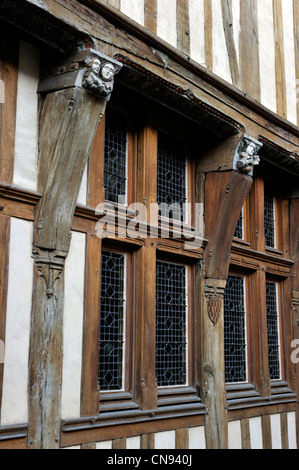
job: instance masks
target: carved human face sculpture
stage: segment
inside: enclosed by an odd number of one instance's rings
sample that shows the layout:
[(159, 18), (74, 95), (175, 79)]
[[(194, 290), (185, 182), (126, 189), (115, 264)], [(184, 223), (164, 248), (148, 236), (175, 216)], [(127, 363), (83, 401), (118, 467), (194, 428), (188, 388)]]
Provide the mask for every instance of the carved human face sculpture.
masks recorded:
[(97, 75), (99, 74), (100, 68), (100, 61), (97, 59), (96, 58), (93, 62), (92, 67), (92, 71)]
[(246, 153), (251, 156), (255, 155), (256, 149), (257, 148), (255, 144), (252, 142), (250, 142), (247, 147), (246, 149)]
[(106, 63), (103, 67), (101, 73), (102, 77), (105, 81), (109, 81), (113, 78), (114, 74), (114, 67), (112, 64), (108, 63)]

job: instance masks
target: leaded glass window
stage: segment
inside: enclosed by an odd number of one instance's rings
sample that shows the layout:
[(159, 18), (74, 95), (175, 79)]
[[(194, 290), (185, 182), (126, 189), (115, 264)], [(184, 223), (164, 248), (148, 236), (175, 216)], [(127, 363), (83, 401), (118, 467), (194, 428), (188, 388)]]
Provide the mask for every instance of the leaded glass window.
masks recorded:
[(275, 226), (275, 202), (273, 192), (273, 188), (267, 183), (265, 183), (264, 198), (264, 224), (265, 240), (266, 246), (274, 248), (276, 244), (275, 239), (276, 235)]
[(267, 326), (268, 348), (269, 372), (270, 378), (271, 380), (280, 379), (280, 352), (279, 329), (279, 318), (278, 314), (277, 293), (277, 284), (274, 282), (266, 282), (266, 295), (267, 317)]
[(170, 386), (186, 384), (187, 378), (187, 303), (186, 280), (186, 267), (181, 265), (157, 261), (156, 270), (156, 377), (158, 386)]
[(127, 188), (127, 125), (126, 118), (121, 114), (114, 111), (106, 112), (105, 123), (105, 139), (104, 162), (104, 176), (105, 198), (107, 201), (124, 203), (126, 198)]
[(120, 390), (123, 388), (123, 375), (124, 343), (125, 335), (124, 331), (125, 313), (125, 255), (113, 252), (102, 251), (101, 278), (100, 324), (99, 351), (99, 363), (98, 380), (101, 391)]
[(245, 301), (245, 295), (244, 276), (229, 275), (227, 281), (224, 298), (224, 337), (225, 359), (225, 378), (227, 383), (243, 382), (247, 380), (246, 373), (246, 324)]
[(157, 203), (159, 206), (161, 216), (185, 222), (186, 216), (184, 203), (185, 204), (187, 200), (186, 165), (186, 156), (184, 143), (164, 133), (159, 133), (158, 138), (158, 150), (157, 173)]

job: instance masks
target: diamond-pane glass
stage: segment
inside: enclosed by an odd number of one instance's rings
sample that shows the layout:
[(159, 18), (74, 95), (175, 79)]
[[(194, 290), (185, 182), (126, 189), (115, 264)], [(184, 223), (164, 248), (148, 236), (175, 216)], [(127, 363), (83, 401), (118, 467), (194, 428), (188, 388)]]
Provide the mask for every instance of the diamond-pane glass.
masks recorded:
[(187, 340), (186, 325), (187, 318), (186, 291), (186, 268), (183, 266), (157, 261), (156, 272), (156, 377), (158, 386), (170, 386), (184, 384), (186, 383), (186, 344)]
[(126, 118), (121, 114), (114, 111), (106, 112), (105, 123), (105, 140), (104, 163), (104, 177), (105, 199), (112, 202), (120, 202), (118, 198), (120, 197), (125, 198), (126, 194), (126, 179), (127, 149), (127, 125)]
[(101, 279), (100, 323), (99, 356), (99, 361), (98, 380), (101, 391), (116, 390), (120, 390), (123, 386), (123, 369), (124, 325), (125, 304), (124, 289), (124, 270), (125, 256), (117, 253), (102, 251)]
[(227, 383), (242, 382), (246, 381), (246, 342), (245, 319), (244, 279), (242, 276), (229, 275), (228, 278), (224, 298), (224, 336), (225, 358), (225, 377)]
[(268, 348), (269, 371), (270, 379), (272, 380), (280, 378), (280, 356), (279, 333), (279, 321), (278, 316), (277, 297), (276, 282), (266, 282), (266, 295), (267, 317), (267, 326)]
[(163, 133), (159, 133), (158, 138), (158, 151), (157, 174), (157, 202), (159, 206), (161, 216), (182, 221), (185, 221), (184, 205), (186, 202), (186, 166), (185, 147), (183, 143)]

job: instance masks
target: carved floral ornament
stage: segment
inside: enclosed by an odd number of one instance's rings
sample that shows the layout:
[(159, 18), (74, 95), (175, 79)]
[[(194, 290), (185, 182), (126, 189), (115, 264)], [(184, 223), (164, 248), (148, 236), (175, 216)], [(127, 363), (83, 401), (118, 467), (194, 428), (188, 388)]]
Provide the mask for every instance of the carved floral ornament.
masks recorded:
[(258, 154), (263, 144), (260, 142), (248, 136), (244, 136), (244, 137), (237, 150), (235, 158), (235, 165), (238, 170), (242, 173), (247, 174), (252, 174), (254, 166), (258, 166), (260, 162), (260, 158)]

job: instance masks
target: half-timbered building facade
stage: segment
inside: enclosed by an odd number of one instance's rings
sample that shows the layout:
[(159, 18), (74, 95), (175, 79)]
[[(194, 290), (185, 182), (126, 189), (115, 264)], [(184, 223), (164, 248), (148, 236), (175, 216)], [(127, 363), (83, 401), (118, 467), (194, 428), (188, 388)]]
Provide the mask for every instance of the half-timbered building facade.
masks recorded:
[(47, 449), (242, 449), (297, 449), (299, 441), (299, 142), (299, 0), (2, 0), (0, 8), (0, 448)]

